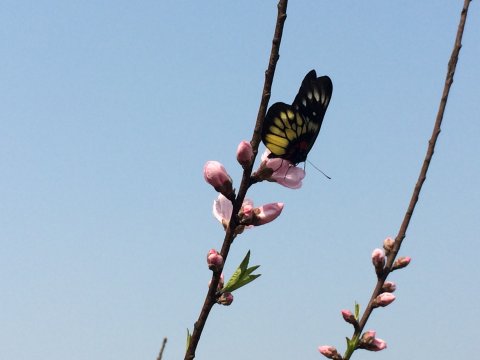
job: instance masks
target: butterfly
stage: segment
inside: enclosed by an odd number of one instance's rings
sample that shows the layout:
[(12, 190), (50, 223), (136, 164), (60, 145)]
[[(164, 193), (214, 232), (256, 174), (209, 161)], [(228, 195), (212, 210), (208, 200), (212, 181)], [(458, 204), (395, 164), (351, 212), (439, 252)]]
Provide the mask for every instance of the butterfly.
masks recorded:
[(319, 133), (325, 113), (331, 98), (333, 87), (331, 80), (328, 76), (317, 77), (315, 70), (311, 70), (305, 77), (300, 87), (299, 91), (291, 105), (280, 102), (273, 104), (268, 110), (264, 122), (261, 134), (261, 138), (266, 147), (271, 151), (270, 158), (281, 158), (289, 161), (295, 165), (306, 161), (307, 156), (313, 145)]

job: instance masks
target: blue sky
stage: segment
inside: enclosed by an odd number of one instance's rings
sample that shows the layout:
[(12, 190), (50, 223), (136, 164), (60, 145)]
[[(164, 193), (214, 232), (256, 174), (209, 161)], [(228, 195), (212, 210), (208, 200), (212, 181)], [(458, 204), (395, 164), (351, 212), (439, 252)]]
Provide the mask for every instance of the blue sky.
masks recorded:
[[(169, 338), (164, 359), (183, 359), (186, 331), (198, 317), (210, 276), (204, 260), (209, 248), (221, 246), (223, 231), (210, 212), (216, 192), (203, 181), (202, 166), (208, 160), (219, 160), (226, 166), (238, 188), (241, 170), (234, 157), (239, 141), (250, 139), (257, 113), (276, 15), (276, 1), (58, 1), (4, 0), (0, 6), (0, 165), (3, 171), (0, 180), (0, 359), (155, 359), (163, 337)], [(334, 92), (325, 120), (309, 159), (333, 178), (329, 181), (308, 165), (303, 188), (295, 191), (269, 183), (254, 185), (247, 195), (258, 204), (279, 201), (286, 205), (276, 222), (246, 232), (235, 241), (225, 270), (228, 277), (250, 248), (252, 264), (261, 264), (259, 280), (237, 291), (231, 307), (214, 307), (197, 352), (197, 359), (293, 358), (320, 359), (316, 346), (328, 343), (344, 350), (344, 338), (353, 332), (341, 318), (340, 309), (366, 304), (376, 281), (369, 255), (388, 236), (396, 236), (430, 138), (463, 1), (407, 1), (332, 2), (308, 0), (290, 2), (271, 101), (292, 101), (305, 74), (312, 69), (332, 77)], [(388, 349), (380, 353), (356, 352), (355, 359), (466, 358), (478, 352), (479, 287), (477, 255), (480, 251), (479, 182), (480, 56), (479, 7), (472, 1), (458, 67), (433, 162), (401, 252), (414, 260), (407, 269), (394, 273), (391, 279), (397, 283), (396, 302), (374, 313), (367, 327), (388, 343)]]

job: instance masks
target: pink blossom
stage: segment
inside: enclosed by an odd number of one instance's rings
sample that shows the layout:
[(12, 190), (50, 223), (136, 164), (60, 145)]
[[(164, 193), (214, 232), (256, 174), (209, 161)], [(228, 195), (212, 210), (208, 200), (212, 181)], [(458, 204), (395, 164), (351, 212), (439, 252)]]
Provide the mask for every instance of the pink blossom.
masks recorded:
[[(233, 206), (230, 200), (221, 194), (220, 193), (215, 201), (214, 199), (213, 208), (213, 214), (216, 219), (223, 225), (225, 230), (228, 226), (233, 210)], [(253, 210), (253, 203), (250, 199), (245, 199), (242, 206), (242, 210), (244, 208), (248, 209), (249, 212), (251, 207)], [(248, 226), (243, 226), (239, 230), (243, 231), (243, 228), (250, 228), (254, 225), (250, 225)]]
[(213, 214), (216, 219), (223, 225), (225, 229), (227, 228), (230, 220), (233, 209), (233, 206), (230, 200), (220, 193), (215, 201), (214, 199), (213, 208)]
[(213, 249), (212, 249), (208, 252), (207, 257), (207, 263), (210, 270), (214, 271), (218, 271), (223, 265), (223, 258), (217, 250)]
[[(248, 199), (245, 199), (239, 212), (239, 216), (241, 231), (245, 228), (262, 225), (272, 221), (280, 215), (283, 209), (284, 205), (283, 203), (271, 203), (255, 208), (252, 200)], [(233, 208), (232, 202), (220, 193), (213, 205), (213, 215), (220, 222), (221, 222), (225, 229), (227, 228), (232, 214)]]
[(262, 161), (258, 170), (252, 175), (259, 180), (265, 180), (278, 183), (283, 186), (294, 189), (299, 189), (302, 185), (302, 181), (305, 176), (305, 173), (303, 169), (297, 167), (287, 160), (279, 158), (269, 158), (270, 151), (267, 149), (263, 154), (261, 158)]
[(204, 166), (203, 172), (205, 180), (211, 185), (215, 188), (215, 190), (221, 193), (227, 197), (229, 197), (233, 194), (232, 180), (224, 167), (220, 162), (216, 161), (207, 161)]
[(321, 354), (330, 359), (333, 359), (338, 358), (339, 355), (335, 347), (327, 345), (323, 345), (325, 346), (319, 346), (318, 350)]
[(394, 301), (396, 297), (392, 293), (388, 292), (384, 292), (377, 296), (375, 300), (374, 299), (374, 303), (376, 306), (380, 306), (383, 307), (388, 305)]
[(237, 148), (237, 160), (244, 168), (249, 166), (252, 164), (254, 156), (253, 150), (251, 145), (250, 142), (246, 141), (241, 141)]
[(261, 225), (266, 224), (276, 219), (281, 213), (283, 209), (284, 205), (283, 203), (272, 203), (261, 206), (255, 210), (255, 216), (254, 225)]

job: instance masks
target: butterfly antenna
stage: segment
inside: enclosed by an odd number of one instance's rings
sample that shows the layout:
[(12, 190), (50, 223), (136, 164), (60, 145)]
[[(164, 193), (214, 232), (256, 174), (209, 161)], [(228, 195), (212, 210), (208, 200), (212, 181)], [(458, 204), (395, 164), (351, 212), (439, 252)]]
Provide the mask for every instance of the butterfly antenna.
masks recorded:
[(320, 169), (316, 166), (310, 161), (307, 159), (306, 161), (311, 165), (318, 171), (323, 174), (326, 178), (330, 180), (332, 178), (326, 174)]

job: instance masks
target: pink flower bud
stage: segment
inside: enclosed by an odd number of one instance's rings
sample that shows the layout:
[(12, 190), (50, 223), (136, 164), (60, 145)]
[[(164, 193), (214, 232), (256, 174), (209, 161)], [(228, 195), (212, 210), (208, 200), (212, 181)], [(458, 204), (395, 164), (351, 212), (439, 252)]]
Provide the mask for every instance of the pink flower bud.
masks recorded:
[(409, 257), (399, 257), (394, 263), (391, 271), (403, 268), (409, 265), (411, 258)]
[(387, 255), (393, 250), (394, 244), (395, 242), (393, 238), (388, 237), (384, 240), (383, 244), (383, 248), (384, 248)]
[(371, 351), (379, 351), (384, 349), (388, 346), (384, 340), (374, 337), (376, 336), (376, 332), (372, 330), (369, 330), (364, 333), (361, 338), (358, 347), (362, 349), (365, 349)]
[(321, 354), (330, 359), (341, 359), (341, 357), (338, 353), (335, 347), (327, 345), (326, 345), (318, 347), (318, 350)]
[(371, 348), (367, 349), (369, 350), (374, 351), (380, 351), (386, 348), (387, 348), (387, 344), (384, 340), (377, 338), (375, 338), (373, 342), (371, 344)]
[(225, 196), (225, 197), (230, 198), (233, 193), (232, 180), (223, 165), (217, 161), (207, 161), (204, 167), (204, 177), (207, 182), (215, 188), (215, 190), (219, 192)]
[(384, 307), (390, 304), (391, 303), (395, 300), (395, 295), (392, 295), (394, 294), (387, 292), (381, 293), (383, 294), (378, 295), (374, 301), (374, 306), (377, 307), (379, 306)]
[(283, 203), (271, 203), (262, 206), (256, 209), (255, 210), (255, 216), (254, 225), (258, 226), (261, 225), (266, 224), (276, 219), (281, 213), (283, 209), (284, 205)]
[(209, 269), (213, 271), (217, 271), (221, 269), (223, 265), (223, 258), (220, 254), (219, 252), (214, 249), (212, 249), (208, 252), (207, 257), (207, 262)]
[(369, 331), (364, 332), (361, 338), (361, 343), (364, 344), (370, 344), (374, 339), (376, 335), (376, 331), (372, 330), (367, 330)]
[(253, 150), (251, 145), (250, 142), (244, 141), (243, 141), (238, 145), (237, 150), (237, 160), (244, 168), (248, 167), (252, 164), (254, 156)]
[(356, 324), (357, 322), (357, 321), (354, 316), (351, 312), (352, 311), (346, 310), (342, 310), (341, 312), (343, 317), (346, 322), (352, 324)]
[(375, 268), (377, 275), (380, 275), (383, 271), (385, 264), (385, 255), (382, 249), (381, 249), (376, 248), (372, 253), (372, 262)]
[(395, 291), (396, 289), (396, 284), (394, 282), (386, 281), (383, 286), (382, 289), (383, 291), (391, 293)]
[(231, 302), (232, 304), (234, 298), (232, 294), (228, 292), (224, 293), (222, 293), (220, 297), (217, 299), (217, 303), (227, 306), (231, 305)]

